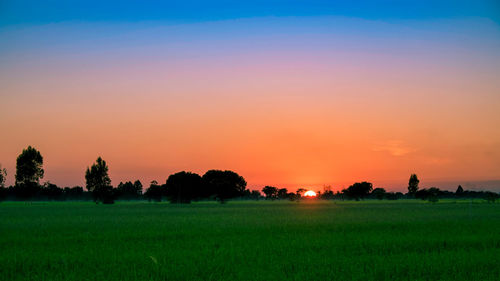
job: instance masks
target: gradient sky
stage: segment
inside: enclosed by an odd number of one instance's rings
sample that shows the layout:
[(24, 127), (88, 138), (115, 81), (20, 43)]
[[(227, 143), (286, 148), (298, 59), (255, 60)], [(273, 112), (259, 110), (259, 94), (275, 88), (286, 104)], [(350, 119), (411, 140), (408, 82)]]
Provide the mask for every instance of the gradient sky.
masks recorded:
[(14, 182), (16, 156), (30, 144), (43, 152), (45, 179), (61, 186), (84, 185), (84, 170), (100, 155), (108, 162), (113, 185), (122, 181), (139, 179), (146, 185), (152, 180), (165, 181), (169, 174), (183, 170), (203, 173), (209, 169), (231, 169), (244, 176), (251, 188), (260, 189), (264, 184), (290, 188), (307, 187), (319, 190), (325, 185), (332, 185), (335, 190), (347, 187), (355, 181), (367, 180), (390, 190), (405, 190), (410, 173), (418, 173), (424, 187), (435, 185), (450, 189), (458, 184), (479, 188), (500, 186), (500, 8), (497, 1), (326, 1), (178, 1), (108, 1), (105, 5), (99, 1), (0, 1), (0, 164), (8, 170), (7, 185)]

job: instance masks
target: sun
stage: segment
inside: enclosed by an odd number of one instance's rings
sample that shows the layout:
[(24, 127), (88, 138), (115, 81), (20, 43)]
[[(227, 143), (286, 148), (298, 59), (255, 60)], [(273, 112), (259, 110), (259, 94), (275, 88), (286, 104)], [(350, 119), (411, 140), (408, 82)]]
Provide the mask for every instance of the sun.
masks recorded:
[(316, 192), (315, 192), (311, 190), (308, 191), (304, 193), (304, 197), (315, 197), (317, 196)]

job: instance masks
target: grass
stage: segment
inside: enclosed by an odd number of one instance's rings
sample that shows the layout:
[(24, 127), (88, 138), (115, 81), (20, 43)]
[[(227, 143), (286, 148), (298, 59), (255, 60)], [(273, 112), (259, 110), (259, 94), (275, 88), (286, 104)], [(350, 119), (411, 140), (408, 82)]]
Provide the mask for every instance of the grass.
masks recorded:
[(331, 202), (233, 202), (223, 205), (212, 203), (196, 203), (188, 205), (175, 205), (164, 203), (118, 203), (114, 205), (97, 205), (85, 202), (45, 203), (0, 202), (0, 279), (5, 280), (328, 280), (500, 280), (500, 204), (474, 203), (467, 201), (447, 201), (434, 204), (418, 201), (403, 201)]

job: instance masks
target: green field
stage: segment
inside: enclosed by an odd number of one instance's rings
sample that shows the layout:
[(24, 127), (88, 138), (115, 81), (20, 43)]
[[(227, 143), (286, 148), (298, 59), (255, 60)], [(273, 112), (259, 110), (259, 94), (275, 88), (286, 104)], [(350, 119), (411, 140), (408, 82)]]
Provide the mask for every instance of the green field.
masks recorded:
[(114, 205), (98, 205), (86, 202), (46, 203), (0, 202), (0, 279), (5, 280), (500, 280), (500, 204), (466, 201), (430, 203), (419, 201), (398, 201), (336, 202), (315, 201), (307, 202), (232, 202), (222, 205), (214, 203), (196, 203), (188, 205), (176, 205), (165, 203), (118, 203)]

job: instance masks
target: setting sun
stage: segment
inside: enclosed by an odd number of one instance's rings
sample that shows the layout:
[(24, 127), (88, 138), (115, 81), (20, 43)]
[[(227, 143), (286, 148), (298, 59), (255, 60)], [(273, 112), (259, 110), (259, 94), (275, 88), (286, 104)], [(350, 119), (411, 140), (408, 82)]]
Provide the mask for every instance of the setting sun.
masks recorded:
[(315, 197), (317, 196), (316, 192), (315, 192), (311, 190), (310, 190), (304, 193), (305, 198), (306, 197)]

